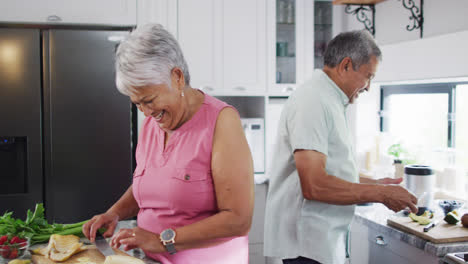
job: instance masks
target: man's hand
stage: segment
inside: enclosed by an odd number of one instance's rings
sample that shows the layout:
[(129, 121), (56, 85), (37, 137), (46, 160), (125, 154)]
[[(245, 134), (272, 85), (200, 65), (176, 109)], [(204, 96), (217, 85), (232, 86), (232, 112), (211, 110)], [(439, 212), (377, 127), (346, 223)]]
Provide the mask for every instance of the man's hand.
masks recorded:
[(375, 182), (378, 184), (400, 184), (403, 180), (403, 178), (396, 178), (398, 179), (392, 178), (381, 178), (383, 179), (379, 179)]
[(398, 185), (385, 185), (382, 193), (383, 197), (382, 203), (390, 209), (396, 212), (404, 209), (408, 207), (411, 211), (415, 213), (418, 211), (417, 206), (417, 199), (414, 195), (409, 192), (404, 188)]

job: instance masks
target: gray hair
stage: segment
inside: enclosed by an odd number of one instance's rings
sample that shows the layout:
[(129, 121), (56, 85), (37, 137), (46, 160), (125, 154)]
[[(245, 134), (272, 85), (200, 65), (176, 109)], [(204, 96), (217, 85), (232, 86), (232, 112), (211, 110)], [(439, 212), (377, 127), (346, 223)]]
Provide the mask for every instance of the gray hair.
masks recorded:
[(328, 45), (324, 54), (324, 64), (332, 68), (338, 65), (346, 57), (350, 57), (353, 64), (353, 69), (357, 70), (361, 65), (369, 63), (372, 56), (376, 56), (379, 61), (382, 59), (382, 54), (374, 39), (370, 34), (370, 33), (364, 30), (357, 30), (355, 31), (345, 32), (341, 33), (331, 40)]
[(116, 73), (116, 84), (119, 91), (125, 95), (129, 95), (135, 92), (135, 89), (152, 84), (166, 84), (171, 88), (171, 72), (174, 67), (179, 67), (183, 72), (186, 84), (190, 85), (190, 77), (188, 67), (180, 47), (176, 39), (159, 24), (148, 24), (139, 27), (130, 34), (117, 48), (115, 65)]

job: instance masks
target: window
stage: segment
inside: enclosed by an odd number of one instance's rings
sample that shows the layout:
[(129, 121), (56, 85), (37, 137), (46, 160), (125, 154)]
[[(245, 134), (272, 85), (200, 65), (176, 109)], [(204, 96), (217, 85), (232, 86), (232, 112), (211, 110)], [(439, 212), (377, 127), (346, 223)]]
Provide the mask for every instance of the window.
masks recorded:
[[(450, 167), (458, 167), (464, 174), (468, 168), (468, 124), (468, 84), (462, 83), (440, 83), (438, 84), (394, 85), (381, 86), (380, 131), (390, 133), (393, 143), (401, 143), (409, 152), (409, 158), (416, 162), (429, 164), (439, 170)], [(462, 183), (457, 180), (457, 184)]]
[(468, 169), (468, 85), (466, 84), (456, 85), (456, 92), (455, 105), (456, 113), (455, 117), (456, 122), (455, 131), (455, 136), (454, 140), (456, 144), (455, 146), (458, 151), (461, 162), (464, 165), (465, 169)]
[(398, 86), (382, 86), (381, 123), (381, 131), (388, 132), (406, 145), (428, 149), (452, 147), (452, 133), (451, 129), (452, 125), (450, 121), (447, 117), (453, 112), (451, 99), (453, 88), (449, 85), (402, 85)]

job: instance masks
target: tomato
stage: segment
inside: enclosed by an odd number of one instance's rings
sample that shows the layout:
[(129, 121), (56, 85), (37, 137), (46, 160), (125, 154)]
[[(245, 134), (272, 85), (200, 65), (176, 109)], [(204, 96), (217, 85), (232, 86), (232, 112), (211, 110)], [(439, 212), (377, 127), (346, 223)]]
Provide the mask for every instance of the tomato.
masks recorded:
[(22, 238), (19, 238), (18, 245), (21, 247), (23, 247), (27, 245), (27, 240)]
[(5, 245), (1, 245), (3, 246), (0, 246), (1, 252), (2, 257), (7, 258), (9, 257), (10, 253), (10, 247)]
[(8, 257), (10, 259), (14, 259), (18, 257), (18, 249), (13, 249), (10, 253)]
[(19, 238), (17, 236), (13, 236), (10, 241), (10, 244), (14, 244), (19, 243)]
[(7, 240), (8, 242), (8, 236), (6, 235), (4, 235), (0, 237), (0, 245), (3, 245)]

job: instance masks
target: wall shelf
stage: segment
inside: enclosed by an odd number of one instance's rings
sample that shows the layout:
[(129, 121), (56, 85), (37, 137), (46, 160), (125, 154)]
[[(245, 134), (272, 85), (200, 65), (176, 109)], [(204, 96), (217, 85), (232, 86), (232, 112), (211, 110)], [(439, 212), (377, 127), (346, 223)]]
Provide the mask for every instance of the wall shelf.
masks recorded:
[(381, 2), (382, 2), (387, 0), (334, 0), (332, 3), (335, 5), (343, 5), (347, 4), (358, 5), (372, 5), (377, 4)]

